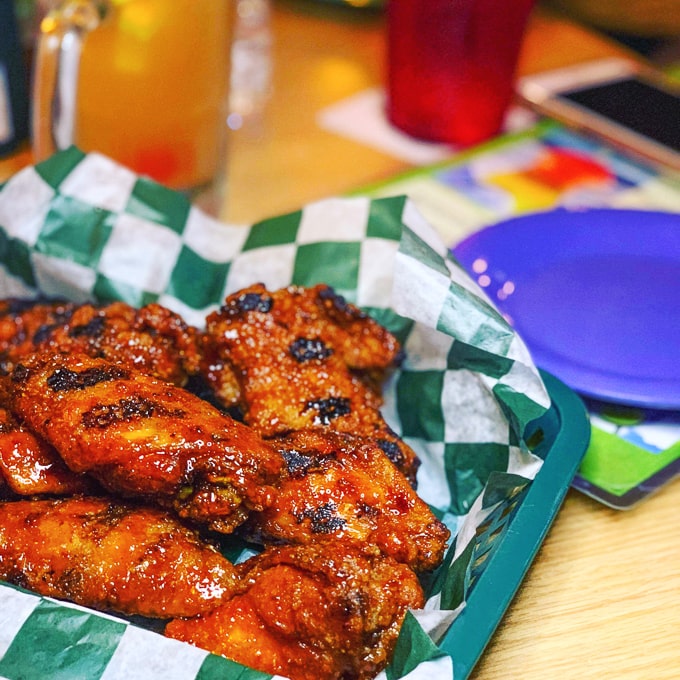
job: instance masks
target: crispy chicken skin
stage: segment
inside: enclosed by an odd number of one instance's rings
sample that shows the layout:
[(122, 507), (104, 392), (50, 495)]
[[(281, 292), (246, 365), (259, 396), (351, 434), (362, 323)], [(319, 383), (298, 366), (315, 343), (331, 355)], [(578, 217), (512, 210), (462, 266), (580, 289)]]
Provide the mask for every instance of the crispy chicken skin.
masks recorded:
[(233, 565), (209, 544), (202, 541), (194, 530), (189, 529), (160, 509), (140, 508), (101, 498), (73, 497), (59, 500), (23, 500), (0, 503), (0, 578), (43, 595), (67, 599), (84, 606), (152, 617), (169, 618), (180, 616), (193, 616), (210, 610), (233, 594), (238, 584), (238, 578)]
[(241, 387), (241, 405), (245, 421), (265, 437), (321, 426), (374, 439), (394, 463), (414, 485), (418, 461), (414, 452), (392, 432), (380, 413), (381, 397), (375, 388), (380, 376), (400, 361), (401, 353), (397, 340), (370, 317), (323, 285), (307, 288), (293, 286), (274, 292), (267, 291), (263, 285), (258, 284), (227, 297), (220, 309), (207, 317), (206, 324), (206, 342), (212, 370), (204, 370), (207, 380), (214, 384), (217, 394), (223, 389), (217, 382), (215, 367), (219, 361), (235, 373)]
[(388, 558), (336, 544), (270, 548), (240, 565), (241, 587), (239, 594), (211, 612), (192, 619), (177, 619), (166, 625), (165, 634), (269, 673), (282, 675), (297, 680), (369, 679), (373, 677), (387, 664), (407, 609), (423, 607), (423, 592), (412, 570)]
[(28, 301), (5, 301), (0, 307), (0, 361), (8, 371), (25, 356), (39, 349), (49, 352), (81, 352), (88, 355), (121, 362), (178, 385), (185, 385), (190, 376), (198, 373), (200, 335), (196, 329), (186, 324), (180, 316), (156, 303), (137, 309), (122, 302), (115, 302), (105, 305), (61, 303), (32, 303)]
[(286, 474), (279, 485), (279, 492), (271, 506), (250, 516), (243, 528), (250, 538), (264, 542), (311, 543), (345, 542), (377, 546), (385, 554), (419, 572), (434, 569), (442, 560), (450, 532), (433, 514), (427, 505), (415, 492), (401, 473), (388, 461), (379, 447), (370, 440), (321, 429), (293, 433), (271, 441), (281, 450), (286, 463)]
[(281, 455), (252, 430), (185, 390), (123, 365), (78, 354), (41, 355), (28, 356), (11, 374), (9, 399), (13, 410), (21, 420), (54, 447), (69, 468), (76, 473), (89, 473), (110, 491), (149, 500), (173, 507), (180, 516), (204, 522), (216, 531), (228, 533), (245, 520), (249, 510), (261, 510), (270, 504), (275, 490), (272, 484), (279, 476), (283, 463)]

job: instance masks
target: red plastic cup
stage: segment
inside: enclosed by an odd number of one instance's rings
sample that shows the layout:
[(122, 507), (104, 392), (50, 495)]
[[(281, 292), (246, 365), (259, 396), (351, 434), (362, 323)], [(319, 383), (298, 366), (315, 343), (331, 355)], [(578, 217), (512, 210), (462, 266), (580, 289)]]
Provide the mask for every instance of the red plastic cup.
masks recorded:
[(465, 147), (484, 141), (498, 133), (513, 95), (516, 65), (526, 25), (534, 0), (387, 0), (387, 116), (394, 125), (414, 137)]

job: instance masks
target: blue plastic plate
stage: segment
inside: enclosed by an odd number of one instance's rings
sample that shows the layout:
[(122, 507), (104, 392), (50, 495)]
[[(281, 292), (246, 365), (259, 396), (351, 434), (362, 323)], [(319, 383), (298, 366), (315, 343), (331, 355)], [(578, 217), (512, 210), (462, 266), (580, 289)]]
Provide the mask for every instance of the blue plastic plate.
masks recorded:
[(537, 365), (553, 374), (581, 394), (606, 401), (646, 407), (680, 409), (680, 214), (637, 210), (590, 209), (576, 211), (561, 209), (511, 219), (477, 232), (454, 248), (454, 255), (486, 291), (524, 339)]

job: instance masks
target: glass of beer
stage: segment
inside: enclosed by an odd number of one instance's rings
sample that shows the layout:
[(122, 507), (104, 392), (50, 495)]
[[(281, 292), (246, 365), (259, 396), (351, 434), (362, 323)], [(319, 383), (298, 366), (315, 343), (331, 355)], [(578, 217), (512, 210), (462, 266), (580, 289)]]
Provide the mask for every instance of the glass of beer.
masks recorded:
[(224, 171), (233, 12), (234, 0), (62, 0), (42, 19), (36, 59), (33, 101), (33, 145), (37, 161), (73, 144), (86, 152), (99, 151), (142, 175), (148, 176), (171, 188), (191, 192), (214, 182)]

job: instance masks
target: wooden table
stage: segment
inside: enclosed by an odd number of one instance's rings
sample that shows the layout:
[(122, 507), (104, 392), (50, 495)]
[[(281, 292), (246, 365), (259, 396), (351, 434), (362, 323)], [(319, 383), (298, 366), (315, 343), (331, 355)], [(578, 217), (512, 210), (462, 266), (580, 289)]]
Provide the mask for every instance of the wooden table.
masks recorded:
[[(317, 125), (316, 116), (320, 110), (362, 90), (383, 82), (385, 68), (383, 18), (381, 13), (334, 6), (312, 0), (276, 0), (272, 21), (274, 70), (271, 97), (262, 120), (232, 134), (229, 177), (230, 185), (227, 218), (239, 222), (294, 209), (309, 201), (344, 192), (387, 178), (405, 169), (404, 163), (388, 155), (325, 131)], [(537, 12), (531, 24), (520, 60), (519, 73), (525, 74), (623, 52), (611, 43), (552, 15)]]
[[(382, 13), (374, 10), (358, 10), (311, 0), (271, 0), (274, 4), (271, 20), (273, 77), (269, 100), (263, 112), (231, 135), (228, 174), (229, 188), (225, 216), (230, 222), (247, 223), (278, 213), (296, 209), (304, 203), (331, 195), (344, 193), (361, 186), (391, 177), (407, 168), (402, 161), (324, 130), (317, 125), (316, 117), (319, 111), (351, 95), (383, 82), (385, 63)], [(520, 59), (519, 72), (523, 74), (624, 52), (612, 43), (550, 14), (537, 12), (532, 20)], [(32, 161), (30, 152), (25, 151), (0, 162), (0, 181)]]
[[(630, 680), (680, 678), (680, 532), (677, 519), (680, 509), (680, 481), (675, 481), (631, 511), (613, 511), (571, 490), (521, 589), (473, 674), (473, 680), (579, 678)], [(231, 135), (227, 219), (246, 223), (298, 207), (304, 203), (385, 179), (408, 168), (402, 161), (320, 129), (315, 119), (318, 110), (382, 81), (384, 64), (383, 19), (379, 12), (352, 10), (309, 1), (275, 0), (272, 21), (274, 67), (271, 96), (261, 116)], [(625, 52), (611, 42), (555, 16), (538, 10), (532, 18), (518, 68), (522, 74)], [(0, 162), (0, 182), (32, 159), (26, 150)]]

